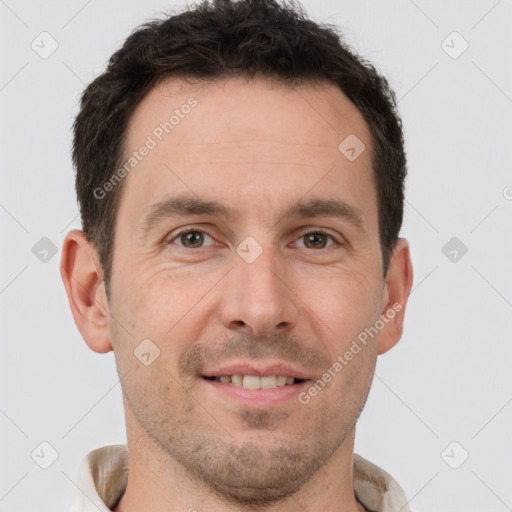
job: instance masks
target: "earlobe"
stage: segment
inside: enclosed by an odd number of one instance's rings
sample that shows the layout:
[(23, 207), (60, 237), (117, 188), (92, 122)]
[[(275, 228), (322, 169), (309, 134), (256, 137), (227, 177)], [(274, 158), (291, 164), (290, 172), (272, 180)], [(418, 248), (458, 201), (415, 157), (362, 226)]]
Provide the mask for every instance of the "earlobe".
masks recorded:
[(76, 324), (85, 341), (92, 350), (102, 353), (112, 350), (109, 332), (109, 314), (102, 272), (97, 257), (95, 248), (87, 240), (83, 232), (79, 230), (73, 230), (67, 234), (63, 244), (60, 272), (66, 291), (73, 316)]
[(413, 277), (413, 272), (408, 241), (403, 238), (399, 238), (395, 247), (390, 263), (383, 292), (381, 317), (386, 325), (380, 334), (378, 344), (378, 355), (383, 354), (392, 348), (400, 339), (402, 335), (404, 318), (407, 301), (412, 287)]

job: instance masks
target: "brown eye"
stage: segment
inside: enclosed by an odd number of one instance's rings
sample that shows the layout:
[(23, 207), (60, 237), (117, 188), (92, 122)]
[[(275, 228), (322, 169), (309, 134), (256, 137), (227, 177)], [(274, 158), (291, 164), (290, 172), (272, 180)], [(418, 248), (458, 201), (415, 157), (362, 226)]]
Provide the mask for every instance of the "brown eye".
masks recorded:
[(201, 246), (204, 240), (203, 233), (196, 231), (193, 231), (180, 235), (180, 240), (185, 247), (190, 247), (195, 248)]
[(211, 239), (211, 237), (207, 234), (198, 230), (189, 230), (178, 234), (169, 242), (171, 243), (175, 242), (180, 246), (189, 249), (195, 249), (203, 247), (207, 237)]
[(330, 236), (324, 233), (318, 233), (314, 232), (312, 233), (308, 233), (302, 236), (303, 241), (304, 239), (304, 244), (307, 248), (320, 249), (326, 248), (328, 238), (332, 238)]

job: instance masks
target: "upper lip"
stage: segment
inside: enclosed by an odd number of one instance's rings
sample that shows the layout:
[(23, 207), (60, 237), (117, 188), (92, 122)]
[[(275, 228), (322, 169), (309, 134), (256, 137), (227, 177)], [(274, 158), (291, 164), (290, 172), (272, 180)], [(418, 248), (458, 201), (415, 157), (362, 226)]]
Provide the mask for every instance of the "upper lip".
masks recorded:
[(208, 377), (216, 377), (234, 375), (250, 375), (262, 377), (265, 376), (285, 376), (303, 380), (308, 379), (308, 376), (303, 372), (295, 368), (288, 364), (281, 362), (262, 362), (258, 364), (252, 361), (224, 364), (223, 365), (213, 369), (205, 370), (202, 376)]

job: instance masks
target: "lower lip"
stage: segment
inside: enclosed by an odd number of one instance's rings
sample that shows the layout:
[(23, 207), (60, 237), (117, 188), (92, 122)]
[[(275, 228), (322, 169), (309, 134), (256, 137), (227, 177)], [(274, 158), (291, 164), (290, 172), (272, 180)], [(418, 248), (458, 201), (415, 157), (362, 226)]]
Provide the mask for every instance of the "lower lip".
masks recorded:
[(209, 380), (201, 378), (203, 382), (216, 392), (221, 394), (228, 398), (235, 399), (243, 405), (250, 407), (266, 407), (280, 405), (297, 397), (302, 390), (307, 387), (309, 381), (305, 380), (296, 384), (288, 385), (267, 389), (247, 389), (241, 386), (236, 386), (231, 383), (224, 383), (217, 381)]

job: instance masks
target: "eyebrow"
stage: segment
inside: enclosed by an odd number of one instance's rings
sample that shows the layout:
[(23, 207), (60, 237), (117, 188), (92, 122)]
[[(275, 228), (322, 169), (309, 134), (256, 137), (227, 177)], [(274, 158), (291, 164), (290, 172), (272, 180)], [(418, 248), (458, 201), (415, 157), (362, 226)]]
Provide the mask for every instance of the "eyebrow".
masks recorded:
[[(168, 197), (150, 207), (149, 211), (144, 217), (141, 223), (141, 232), (146, 234), (162, 221), (168, 218), (181, 216), (202, 215), (212, 215), (230, 221), (240, 217), (240, 212), (217, 201), (203, 199), (186, 195), (184, 196)], [(322, 216), (335, 217), (347, 221), (359, 230), (366, 231), (364, 217), (360, 209), (341, 200), (329, 198), (312, 198), (308, 200), (299, 200), (290, 205), (281, 215), (280, 219), (287, 217), (293, 219), (308, 218)]]

